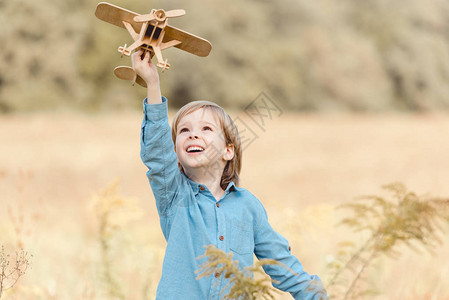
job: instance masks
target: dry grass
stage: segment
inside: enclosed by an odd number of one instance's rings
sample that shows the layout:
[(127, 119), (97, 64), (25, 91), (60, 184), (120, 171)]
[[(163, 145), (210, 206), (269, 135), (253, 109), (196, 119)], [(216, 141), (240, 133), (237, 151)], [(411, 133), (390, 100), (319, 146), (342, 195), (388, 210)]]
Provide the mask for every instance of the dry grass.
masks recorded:
[[(122, 114), (94, 116), (69, 113), (0, 116), (0, 221), (1, 243), (12, 248), (21, 245), (34, 256), (32, 267), (5, 299), (108, 299), (101, 281), (102, 263), (98, 232), (98, 219), (93, 208), (93, 196), (116, 178), (121, 178), (119, 194), (138, 200), (137, 204), (143, 211), (143, 215), (123, 225), (114, 245), (115, 268), (128, 299), (151, 299), (158, 282), (165, 245), (151, 193), (139, 155), (139, 133), (141, 113), (126, 112)], [(259, 137), (244, 151), (242, 185), (259, 197), (267, 209), (272, 225), (291, 241), (293, 253), (299, 257), (306, 269), (323, 277), (327, 258), (333, 255), (339, 240), (350, 239), (349, 233), (334, 227), (340, 217), (332, 208), (359, 195), (375, 194), (383, 184), (400, 180), (418, 194), (430, 193), (435, 196), (449, 196), (449, 128), (448, 115), (383, 115), (367, 116), (335, 115), (301, 115), (285, 114), (268, 122), (264, 131), (254, 127)], [(449, 289), (444, 282), (449, 276), (448, 243), (435, 250), (435, 255), (414, 253), (405, 248), (398, 260), (382, 260), (369, 279), (374, 282), (383, 294), (379, 299), (444, 299), (449, 297)], [(230, 115), (244, 117), (242, 112), (235, 112)], [(290, 299), (287, 294), (278, 299)]]
[(268, 265), (281, 265), (294, 274), (295, 272), (279, 262), (272, 259), (263, 259), (258, 261), (252, 266), (246, 267), (242, 270), (239, 266), (239, 262), (233, 259), (232, 252), (228, 253), (209, 244), (205, 249), (205, 253), (196, 259), (208, 258), (203, 261), (196, 272), (198, 274), (197, 279), (212, 276), (215, 274), (220, 274), (230, 281), (220, 290), (220, 295), (223, 300), (232, 300), (237, 299), (254, 300), (261, 299), (266, 300), (275, 299), (275, 295), (278, 291), (270, 283), (279, 283), (279, 281), (275, 281), (265, 274), (262, 267)]

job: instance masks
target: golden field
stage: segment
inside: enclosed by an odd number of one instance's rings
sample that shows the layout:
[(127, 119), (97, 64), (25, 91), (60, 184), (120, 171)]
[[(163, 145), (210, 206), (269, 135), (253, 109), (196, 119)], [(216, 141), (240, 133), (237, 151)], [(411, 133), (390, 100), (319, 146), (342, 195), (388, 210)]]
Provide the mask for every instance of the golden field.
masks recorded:
[[(31, 266), (15, 286), (3, 295), (5, 299), (110, 299), (107, 293), (107, 281), (104, 277), (104, 258), (102, 254), (99, 209), (110, 211), (109, 231), (103, 233), (110, 242), (108, 250), (110, 269), (114, 282), (127, 299), (152, 299), (160, 274), (165, 245), (152, 195), (139, 154), (139, 134), (142, 114), (134, 111), (119, 113), (92, 115), (73, 112), (3, 115), (0, 119), (0, 242), (10, 254), (21, 246), (33, 256)], [(357, 241), (360, 237), (336, 226), (341, 216), (333, 207), (361, 195), (378, 194), (383, 184), (400, 181), (417, 193), (444, 197), (449, 195), (449, 119), (447, 114), (393, 115), (309, 114), (286, 114), (267, 120), (263, 128), (251, 125), (258, 138), (244, 150), (242, 185), (252, 191), (264, 204), (273, 226), (290, 240), (293, 252), (302, 262), (306, 270), (326, 280), (326, 261), (335, 254), (337, 242), (347, 239)], [(443, 245), (435, 249), (433, 254), (402, 249), (399, 259), (382, 259), (367, 273), (381, 294), (374, 299), (449, 299), (447, 280), (449, 276), (449, 246), (447, 233)], [(117, 180), (119, 200), (109, 207), (99, 208), (96, 194)], [(250, 125), (251, 121), (242, 111), (232, 111), (231, 116), (239, 116)], [(289, 295), (280, 294), (278, 299), (292, 299)]]

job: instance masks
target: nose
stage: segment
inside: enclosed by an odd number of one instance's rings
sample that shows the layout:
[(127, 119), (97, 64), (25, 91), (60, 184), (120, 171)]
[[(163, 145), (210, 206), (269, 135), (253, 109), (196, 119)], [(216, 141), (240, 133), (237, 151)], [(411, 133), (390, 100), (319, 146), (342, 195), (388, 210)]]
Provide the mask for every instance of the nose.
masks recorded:
[(194, 140), (195, 139), (199, 139), (198, 135), (192, 134), (189, 136), (189, 139)]

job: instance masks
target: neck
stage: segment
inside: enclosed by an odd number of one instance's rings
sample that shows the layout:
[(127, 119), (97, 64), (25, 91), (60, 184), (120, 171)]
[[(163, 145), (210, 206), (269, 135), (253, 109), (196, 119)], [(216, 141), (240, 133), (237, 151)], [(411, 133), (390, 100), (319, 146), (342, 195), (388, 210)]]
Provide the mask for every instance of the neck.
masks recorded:
[(190, 170), (189, 171), (185, 170), (187, 177), (192, 180), (207, 187), (217, 201), (222, 197), (225, 192), (221, 187), (220, 183), (221, 181), (221, 176), (224, 170), (219, 170), (215, 171), (209, 170), (207, 172), (201, 168), (198, 169)]

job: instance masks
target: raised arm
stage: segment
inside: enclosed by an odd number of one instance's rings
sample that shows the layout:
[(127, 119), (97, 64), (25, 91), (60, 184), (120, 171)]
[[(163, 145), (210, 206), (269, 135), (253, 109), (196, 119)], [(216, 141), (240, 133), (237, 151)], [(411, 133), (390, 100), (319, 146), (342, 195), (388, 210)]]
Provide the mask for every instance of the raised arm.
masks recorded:
[(147, 98), (149, 104), (157, 104), (162, 102), (160, 87), (159, 76), (157, 71), (157, 67), (152, 63), (149, 52), (147, 51), (143, 59), (141, 57), (143, 53), (143, 50), (141, 50), (132, 54), (132, 62), (133, 68), (138, 75), (147, 83)]
[(173, 212), (172, 208), (174, 204), (180, 188), (182, 179), (177, 163), (177, 157), (175, 152), (170, 129), (168, 122), (167, 107), (167, 100), (161, 94), (159, 84), (159, 78), (156, 67), (152, 64), (149, 53), (141, 60), (141, 53), (137, 52), (132, 55), (133, 66), (137, 74), (147, 83), (148, 91), (148, 96), (144, 103), (144, 117), (141, 130), (141, 159), (148, 168), (147, 176), (150, 182), (155, 199), (161, 222), (161, 226), (165, 236), (168, 237), (169, 227), (169, 215)]
[[(259, 217), (258, 224), (255, 231), (255, 254), (258, 259), (273, 259), (287, 266), (290, 270), (282, 266), (276, 265), (264, 265), (264, 271), (273, 279), (279, 283), (273, 283), (274, 287), (286, 292), (290, 292), (294, 299), (321, 300), (328, 299), (326, 292), (318, 276), (314, 275), (310, 275), (304, 271), (302, 266), (298, 259), (290, 253), (290, 248), (287, 240), (275, 231), (269, 223), (265, 210), (262, 208), (261, 216)], [(292, 269), (296, 274), (291, 273)]]

